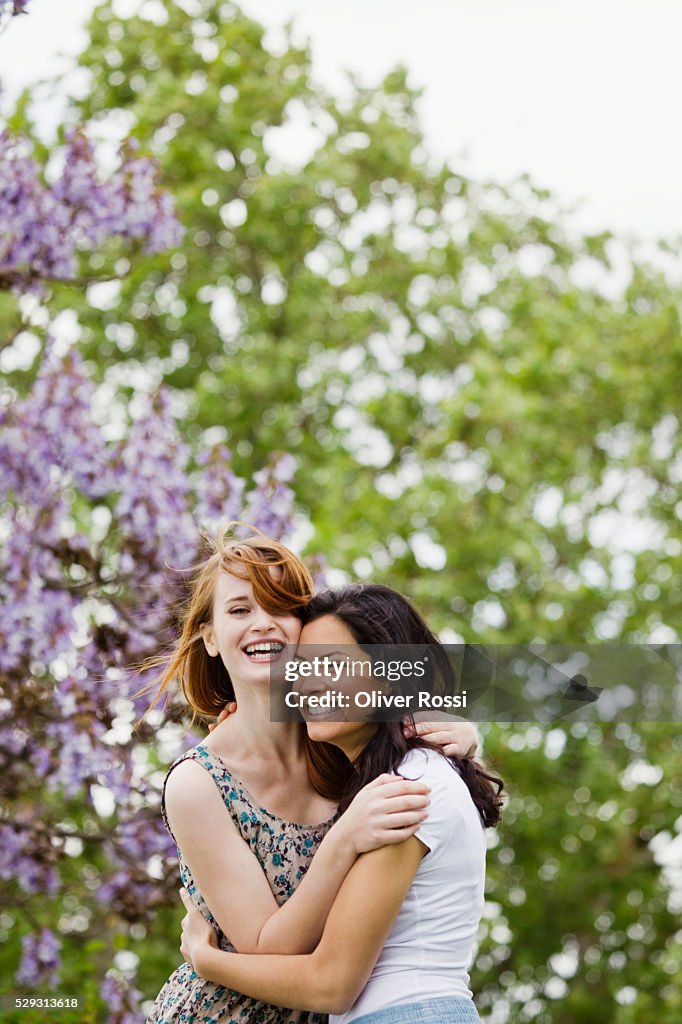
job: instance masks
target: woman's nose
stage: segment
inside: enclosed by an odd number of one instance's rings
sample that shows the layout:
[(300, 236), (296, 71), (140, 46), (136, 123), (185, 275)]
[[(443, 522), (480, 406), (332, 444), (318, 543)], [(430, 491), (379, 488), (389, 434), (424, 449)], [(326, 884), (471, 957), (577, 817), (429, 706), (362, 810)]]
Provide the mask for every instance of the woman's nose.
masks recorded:
[(276, 627), (273, 616), (262, 608), (258, 607), (252, 624), (252, 628), (262, 631), (274, 631)]
[(326, 693), (330, 687), (328, 681), (317, 675), (313, 674), (313, 676), (299, 677), (292, 689), (299, 693), (306, 695)]

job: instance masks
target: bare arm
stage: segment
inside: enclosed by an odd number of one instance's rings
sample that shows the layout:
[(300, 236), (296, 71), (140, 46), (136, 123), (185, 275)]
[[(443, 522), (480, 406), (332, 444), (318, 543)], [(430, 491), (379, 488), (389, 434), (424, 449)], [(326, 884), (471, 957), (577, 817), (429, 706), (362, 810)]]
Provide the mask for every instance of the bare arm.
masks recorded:
[[(415, 836), (398, 845), (382, 848), (359, 857), (343, 884), (331, 910), (319, 946), (311, 954), (294, 956), (254, 956), (222, 952), (207, 941), (206, 925), (183, 895), (184, 904), (190, 912), (183, 923), (183, 952), (200, 975), (260, 1000), (297, 1009), (333, 1013), (344, 1013), (355, 1001), (364, 987), (385, 943), (400, 908), (427, 848)], [(362, 926), (358, 926), (358, 907), (362, 909)]]
[(168, 779), (165, 794), (167, 815), (174, 835), (198, 887), (222, 931), (241, 953), (302, 953), (312, 951), (320, 940), (326, 919), (343, 880), (362, 849), (370, 849), (387, 842), (396, 843), (413, 834), (426, 816), (426, 785), (383, 775), (364, 789), (324, 839), (296, 893), (279, 908), (259, 862), (237, 830), (212, 779), (202, 767), (189, 760), (178, 765)]

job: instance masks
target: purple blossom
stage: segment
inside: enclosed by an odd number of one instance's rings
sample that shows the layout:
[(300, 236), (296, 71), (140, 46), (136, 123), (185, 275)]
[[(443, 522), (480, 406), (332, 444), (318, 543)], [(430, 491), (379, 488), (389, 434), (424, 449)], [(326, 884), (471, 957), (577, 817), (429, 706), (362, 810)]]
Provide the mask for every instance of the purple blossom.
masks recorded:
[(293, 490), (287, 485), (293, 475), (296, 460), (290, 454), (279, 454), (270, 465), (254, 473), (253, 477), (256, 487), (248, 496), (243, 517), (245, 521), (261, 530), (266, 534), (277, 539), (285, 538), (291, 529), (295, 500)]
[(47, 728), (47, 734), (56, 741), (58, 752), (56, 769), (47, 779), (47, 787), (51, 790), (60, 789), (66, 797), (75, 797), (82, 789), (87, 780), (95, 780), (98, 772), (98, 761), (102, 756), (106, 757), (106, 750), (94, 746), (94, 738), (91, 734), (83, 732), (75, 732), (71, 721), (68, 717), (64, 722), (53, 722)]
[(5, 276), (11, 285), (16, 278), (7, 275), (18, 274), (18, 280), (27, 285), (40, 276), (51, 278), (71, 277), (75, 271), (74, 252), (70, 237), (59, 237), (66, 226), (64, 210), (60, 211), (54, 198), (42, 181), (39, 165), (31, 156), (31, 147), (27, 140), (4, 131), (0, 135), (0, 277)]
[(107, 1006), (109, 1012), (106, 1018), (106, 1024), (141, 1024), (142, 1018), (140, 1006), (142, 995), (136, 988), (117, 971), (108, 970), (100, 987), (100, 994)]
[(21, 984), (29, 985), (44, 984), (53, 987), (57, 985), (59, 966), (60, 966), (59, 951), (61, 943), (49, 928), (44, 928), (39, 932), (29, 933), (22, 938), (22, 960), (15, 979)]
[(132, 142), (123, 144), (119, 169), (104, 181), (99, 174), (94, 146), (82, 129), (74, 129), (68, 136), (64, 147), (62, 173), (51, 183), (47, 183), (26, 139), (6, 132), (0, 133), (0, 287), (40, 290), (42, 280), (70, 280), (77, 274), (79, 253), (103, 247), (109, 238), (119, 237), (130, 243), (140, 243), (147, 254), (178, 245), (182, 236), (182, 229), (175, 215), (172, 198), (159, 187), (157, 166), (150, 158), (137, 156)]
[[(0, 880), (15, 883), (38, 923), (50, 912), (48, 900), (62, 894), (61, 864), (75, 829), (72, 807), (88, 807), (87, 829), (78, 840), (95, 843), (101, 855), (101, 884), (95, 894), (84, 884), (77, 894), (82, 904), (104, 903), (120, 922), (148, 921), (157, 906), (176, 902), (177, 866), (173, 844), (159, 820), (159, 778), (139, 765), (140, 740), (124, 724), (144, 709), (145, 698), (132, 698), (137, 683), (130, 668), (170, 640), (183, 572), (196, 560), (200, 524), (215, 526), (220, 519), (243, 518), (281, 537), (291, 528), (293, 459), (282, 455), (254, 476), (252, 489), (230, 469), (230, 451), (219, 445), (192, 453), (184, 442), (163, 391), (139, 402), (125, 438), (116, 444), (108, 441), (96, 415), (97, 392), (75, 350), (60, 358), (49, 341), (37, 376), (27, 397), (8, 395), (0, 413), (0, 603), (0, 787), (4, 816), (0, 826)], [(153, 253), (178, 244), (182, 233), (170, 196), (159, 188), (156, 166), (129, 142), (122, 147), (118, 169), (106, 180), (99, 173), (94, 146), (81, 129), (66, 137), (60, 174), (47, 181), (26, 138), (0, 133), (0, 288), (41, 292), (48, 281), (76, 278), (82, 253), (102, 249), (113, 236)], [(39, 927), (23, 938), (18, 983), (58, 985), (60, 942), (50, 929)], [(118, 972), (108, 971), (99, 990), (108, 1009), (107, 1024), (141, 1024), (140, 992)], [(27, 0), (0, 0), (0, 27), (27, 6)], [(115, 807), (98, 813), (95, 785), (114, 797)], [(186, 732), (167, 753), (172, 758), (198, 739)]]
[(238, 518), (243, 508), (243, 500), (245, 481), (238, 478), (230, 467), (231, 453), (224, 445), (217, 444), (200, 452), (195, 461), (202, 471), (197, 474), (195, 487), (197, 499), (196, 514), (200, 523), (206, 527), (217, 526), (222, 522), (233, 520)]
[(85, 375), (79, 355), (74, 349), (62, 358), (55, 357), (52, 340), (48, 340), (43, 360), (31, 393), (26, 399), (17, 401), (0, 412), (0, 457), (5, 473), (4, 488), (21, 492), (33, 507), (51, 506), (70, 478), (88, 498), (95, 499), (103, 496), (113, 488), (115, 480), (101, 430), (94, 430), (91, 420), (95, 394), (94, 385)]
[(59, 885), (59, 878), (53, 863), (57, 856), (53, 845), (44, 831), (38, 832), (27, 827), (28, 823), (24, 821), (19, 823), (22, 827), (17, 828), (13, 823), (3, 823), (0, 827), (0, 878), (6, 880), (15, 879), (24, 893), (55, 895)]
[[(101, 903), (122, 922), (148, 922), (158, 906), (176, 901), (177, 864), (173, 845), (159, 821), (159, 777), (141, 769), (137, 754), (142, 740), (120, 724), (144, 712), (151, 698), (130, 699), (145, 680), (130, 671), (145, 655), (157, 653), (172, 637), (175, 612), (187, 570), (196, 560), (202, 521), (210, 526), (222, 519), (242, 518), (282, 536), (291, 530), (293, 460), (279, 455), (248, 482), (233, 472), (229, 450), (217, 445), (192, 452), (184, 441), (163, 390), (135, 400), (127, 433), (121, 441), (108, 441), (97, 416), (97, 393), (75, 351), (60, 357), (49, 343), (30, 394), (8, 399), (0, 416), (0, 519), (3, 540), (0, 551), (0, 793), (8, 815), (0, 827), (0, 878), (17, 885), (41, 922), (46, 900), (62, 893), (60, 867), (67, 850), (72, 805), (88, 806), (92, 839), (102, 856), (100, 886), (95, 894), (84, 887), (78, 897), (86, 904)], [(31, 939), (23, 969), (31, 970), (38, 952), (51, 964), (49, 938)], [(93, 786), (103, 787), (116, 801), (112, 813), (97, 814)], [(137, 1010), (122, 995), (112, 1020), (123, 1021)], [(198, 738), (178, 735), (173, 756)], [(110, 980), (107, 988), (113, 1004), (118, 982)]]

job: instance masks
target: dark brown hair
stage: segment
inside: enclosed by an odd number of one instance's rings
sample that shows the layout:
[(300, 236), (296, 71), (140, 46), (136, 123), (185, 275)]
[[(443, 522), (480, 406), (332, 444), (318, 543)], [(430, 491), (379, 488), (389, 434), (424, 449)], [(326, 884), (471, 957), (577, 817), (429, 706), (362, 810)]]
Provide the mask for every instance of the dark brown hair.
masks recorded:
[[(375, 648), (379, 645), (427, 645), (436, 662), (435, 670), (441, 678), (435, 682), (450, 688), (455, 682), (453, 669), (444, 649), (423, 619), (406, 598), (389, 588), (378, 584), (354, 584), (339, 590), (327, 590), (318, 594), (297, 612), (304, 625), (329, 614), (347, 626), (358, 644)], [(310, 759), (324, 789), (316, 788), (339, 800), (340, 811), (344, 811), (361, 788), (382, 773), (396, 772), (407, 751), (416, 748), (432, 749), (445, 756), (439, 748), (419, 737), (405, 739), (400, 722), (377, 722), (377, 729), (352, 766), (345, 759), (345, 768), (341, 762), (339, 751), (327, 744), (311, 744)], [(494, 826), (500, 820), (503, 783), (501, 779), (488, 773), (480, 763), (470, 757), (455, 757), (450, 759), (454, 763), (467, 787), (486, 827)]]

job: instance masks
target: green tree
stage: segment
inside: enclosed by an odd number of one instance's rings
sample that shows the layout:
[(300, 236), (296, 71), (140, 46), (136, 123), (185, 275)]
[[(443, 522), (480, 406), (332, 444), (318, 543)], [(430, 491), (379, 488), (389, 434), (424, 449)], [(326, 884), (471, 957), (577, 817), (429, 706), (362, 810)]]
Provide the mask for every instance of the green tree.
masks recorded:
[[(682, 894), (678, 870), (682, 797), (682, 742), (676, 725), (601, 726), (578, 722), (552, 728), (487, 726), (486, 752), (509, 782), (510, 797), (499, 833), (492, 836), (482, 941), (471, 978), (484, 1020), (486, 1008), (498, 1007), (494, 1019), (543, 1024), (637, 1024), (654, 1018), (669, 1024), (679, 1019), (682, 1003), (679, 913)], [(502, 1002), (510, 1016), (501, 1016)]]
[[(236, 472), (246, 476), (276, 448), (298, 457), (297, 496), (315, 531), (310, 546), (325, 551), (332, 565), (391, 584), (411, 595), (438, 627), (477, 641), (678, 638), (680, 629), (680, 376), (680, 289), (615, 238), (577, 233), (552, 196), (524, 178), (508, 187), (471, 181), (430, 159), (418, 122), (418, 95), (400, 69), (371, 89), (351, 80), (343, 97), (330, 95), (311, 79), (309, 52), (286, 38), (274, 43), (230, 1), (164, 0), (123, 19), (106, 2), (96, 10), (80, 65), (91, 76), (88, 95), (70, 106), (72, 120), (87, 119), (104, 140), (130, 133), (158, 157), (188, 231), (169, 265), (161, 258), (116, 263), (122, 284), (51, 290), (49, 316), (75, 309), (82, 328), (79, 342), (94, 375), (133, 392), (138, 374), (165, 380), (175, 391), (188, 434), (229, 442)], [(674, 726), (576, 725), (551, 728), (486, 727), (486, 752), (509, 780), (510, 804), (490, 861), (487, 914), (473, 982), (484, 1016), (562, 1024), (677, 1023), (680, 1013), (679, 885), (661, 863), (680, 830), (682, 752)], [(150, 997), (178, 954), (169, 911), (135, 949), (144, 955), (139, 982)], [(4, 294), (0, 320), (41, 330), (41, 315)], [(10, 373), (13, 387), (24, 389), (34, 370)], [(28, 95), (12, 121), (27, 130)], [(96, 256), (86, 269), (93, 274), (107, 272)]]
[[(138, 17), (119, 18), (107, 2), (96, 9), (80, 64), (91, 76), (87, 98), (73, 104), (72, 117), (90, 119), (105, 135), (128, 130), (158, 157), (189, 231), (170, 268), (160, 259), (134, 264), (120, 289), (90, 289), (88, 305), (69, 292), (53, 292), (53, 309), (76, 306), (84, 328), (81, 344), (97, 372), (130, 382), (141, 364), (181, 394), (189, 432), (217, 427), (235, 451), (237, 471), (277, 449), (292, 451), (300, 461), (297, 494), (332, 565), (393, 583), (412, 595), (441, 628), (449, 627), (468, 639), (652, 637), (674, 639), (680, 623), (680, 591), (673, 583), (681, 567), (679, 387), (681, 377), (680, 290), (609, 236), (580, 236), (549, 194), (523, 179), (506, 188), (473, 182), (429, 158), (417, 117), (418, 94), (398, 69), (373, 89), (351, 80), (343, 97), (329, 95), (311, 79), (309, 53), (286, 38), (275, 44), (233, 3), (207, 0), (144, 5)], [(613, 286), (619, 259), (630, 281), (620, 294)]]

